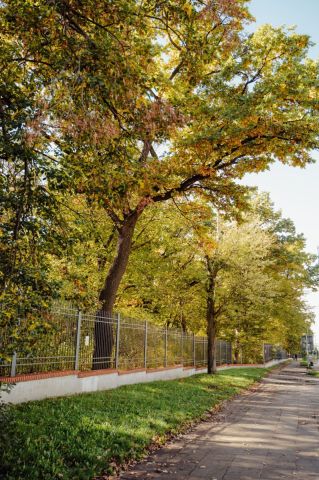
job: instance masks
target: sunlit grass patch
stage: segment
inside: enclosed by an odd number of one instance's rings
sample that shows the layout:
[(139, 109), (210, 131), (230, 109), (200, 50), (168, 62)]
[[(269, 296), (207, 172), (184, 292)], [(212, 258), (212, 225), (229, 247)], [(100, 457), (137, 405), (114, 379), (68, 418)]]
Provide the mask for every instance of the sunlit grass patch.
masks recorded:
[(207, 411), (262, 378), (268, 369), (256, 368), (235, 368), (222, 371), (213, 376), (202, 374), (179, 380), (154, 382), (147, 384), (131, 385), (108, 391), (51, 399), (14, 406), (10, 409), (10, 420), (4, 427), (7, 440), (0, 469), (3, 478), (7, 480), (20, 480), (24, 479), (41, 480), (70, 479), (88, 480), (104, 471), (111, 471), (110, 463), (114, 461), (120, 463), (132, 458), (140, 458), (148, 445), (155, 441), (164, 441), (166, 434), (178, 432), (191, 422), (199, 418)]

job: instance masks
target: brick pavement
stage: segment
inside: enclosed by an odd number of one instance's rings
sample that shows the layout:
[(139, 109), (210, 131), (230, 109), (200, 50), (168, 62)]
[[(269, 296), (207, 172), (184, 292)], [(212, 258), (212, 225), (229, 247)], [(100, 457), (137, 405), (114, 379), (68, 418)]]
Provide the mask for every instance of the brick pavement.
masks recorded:
[(121, 474), (118, 479), (124, 480), (143, 479), (180, 480), (184, 479), (197, 480), (279, 480), (283, 479), (304, 480), (319, 480), (319, 378), (314, 378), (306, 375), (306, 371), (294, 363), (280, 371), (276, 371), (262, 381), (261, 387), (254, 392), (245, 393), (235, 399), (213, 420), (199, 424), (193, 430), (173, 441), (149, 456), (130, 470)]

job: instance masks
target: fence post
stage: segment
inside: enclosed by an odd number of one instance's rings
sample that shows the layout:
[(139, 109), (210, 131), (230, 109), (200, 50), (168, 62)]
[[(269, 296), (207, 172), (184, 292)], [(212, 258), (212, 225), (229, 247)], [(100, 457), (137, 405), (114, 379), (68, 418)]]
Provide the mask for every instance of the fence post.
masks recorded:
[(120, 315), (118, 312), (117, 316), (117, 320), (116, 339), (116, 344), (115, 363), (115, 368), (118, 369), (119, 367), (119, 356), (120, 338)]
[(196, 367), (196, 346), (195, 335), (193, 332), (193, 365), (195, 369)]
[(183, 331), (181, 328), (181, 365), (185, 364), (184, 363), (184, 357), (183, 359), (184, 354), (183, 349), (184, 351), (183, 344)]
[(80, 349), (81, 329), (82, 318), (82, 314), (81, 310), (78, 310), (77, 320), (76, 335), (76, 340), (75, 359), (75, 370), (79, 370)]
[(11, 370), (10, 376), (13, 377), (17, 376), (16, 375), (16, 368), (17, 360), (17, 356), (16, 352), (14, 352), (12, 357)]
[(168, 345), (168, 333), (167, 324), (165, 327), (165, 351), (164, 366), (167, 367), (167, 361)]
[(148, 329), (148, 324), (146, 320), (145, 322), (145, 327), (144, 344), (144, 367), (146, 370), (147, 366), (147, 351)]

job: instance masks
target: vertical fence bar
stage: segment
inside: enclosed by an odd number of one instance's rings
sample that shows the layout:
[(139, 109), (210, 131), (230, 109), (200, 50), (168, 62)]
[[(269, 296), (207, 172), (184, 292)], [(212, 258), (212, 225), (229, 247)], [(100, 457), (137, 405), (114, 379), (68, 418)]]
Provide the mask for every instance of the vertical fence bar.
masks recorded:
[(75, 359), (75, 370), (79, 370), (80, 350), (81, 329), (82, 318), (82, 314), (81, 310), (78, 310), (77, 318), (76, 337)]
[(205, 340), (206, 339), (202, 338), (202, 347), (203, 345), (202, 351), (203, 355), (202, 362), (202, 366), (206, 365), (205, 364), (205, 357), (206, 345)]
[(180, 358), (181, 362), (180, 362), (182, 366), (184, 364), (184, 360), (183, 358), (184, 354), (183, 349), (184, 351), (183, 340), (183, 330), (181, 330), (181, 354)]
[(206, 368), (208, 365), (208, 339), (207, 336), (204, 340), (204, 362), (203, 366)]
[(196, 366), (196, 340), (194, 332), (193, 334), (193, 365), (195, 369)]
[(117, 320), (116, 339), (116, 343), (115, 362), (115, 368), (118, 369), (119, 367), (119, 358), (120, 340), (120, 315), (118, 312), (117, 316)]
[(10, 376), (13, 377), (17, 376), (16, 375), (17, 356), (16, 352), (14, 352), (12, 357), (11, 370)]
[(148, 331), (148, 325), (147, 321), (145, 321), (145, 325), (144, 342), (144, 367), (146, 370), (147, 366), (147, 353)]
[(164, 362), (164, 366), (167, 367), (168, 361), (167, 357), (168, 351), (168, 333), (167, 324), (165, 327), (165, 353)]

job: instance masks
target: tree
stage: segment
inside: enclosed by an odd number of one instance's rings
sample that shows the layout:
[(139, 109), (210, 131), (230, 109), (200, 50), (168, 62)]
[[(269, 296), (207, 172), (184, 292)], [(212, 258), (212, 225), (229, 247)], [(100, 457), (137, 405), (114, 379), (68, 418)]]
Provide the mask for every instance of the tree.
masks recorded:
[(276, 339), (280, 343), (290, 352), (298, 352), (300, 348), (300, 338), (313, 321), (315, 315), (310, 311), (304, 296), (305, 289), (316, 291), (319, 285), (319, 269), (316, 256), (305, 251), (306, 243), (303, 234), (298, 234), (292, 221), (282, 217), (281, 213), (275, 211), (268, 195), (264, 194), (255, 198), (253, 207), (260, 217), (265, 228), (273, 235), (276, 240), (271, 251), (271, 255), (274, 262), (272, 273), (274, 280), (279, 286), (279, 295), (273, 311), (273, 316), (276, 320), (268, 334), (272, 342), (276, 343)]
[(296, 233), (292, 221), (282, 218), (265, 195), (253, 195), (247, 212), (242, 212), (239, 224), (233, 219), (217, 218), (209, 203), (199, 200), (191, 202), (175, 201), (175, 211), (169, 205), (150, 209), (145, 219), (140, 222), (140, 231), (133, 249), (131, 263), (125, 276), (119, 298), (119, 304), (130, 313), (134, 312), (161, 323), (174, 322), (196, 331), (208, 331), (210, 370), (215, 371), (215, 349), (217, 336), (232, 342), (235, 359), (239, 362), (239, 352), (243, 353), (247, 361), (262, 361), (262, 343), (278, 344), (290, 351), (298, 348), (300, 337), (311, 317), (302, 296), (305, 288), (316, 288), (318, 284), (318, 268), (313, 266), (314, 258), (305, 252), (304, 238)]
[[(264, 233), (271, 236), (272, 240), (268, 255), (263, 262), (264, 270), (271, 287), (258, 292), (258, 284), (252, 283), (253, 292), (260, 300), (260, 306), (254, 302), (248, 310), (243, 311), (235, 295), (232, 296), (234, 302), (223, 322), (223, 334), (237, 346), (237, 356), (240, 348), (248, 360), (253, 360), (258, 350), (254, 352), (252, 346), (255, 345), (261, 354), (261, 343), (263, 342), (280, 345), (288, 351), (293, 352), (299, 351), (300, 339), (302, 333), (313, 319), (303, 296), (306, 288), (318, 289), (318, 269), (315, 256), (307, 253), (305, 249), (305, 240), (303, 236), (297, 233), (291, 220), (283, 218), (280, 212), (276, 212), (267, 194), (253, 196), (250, 211), (244, 215), (245, 221), (250, 222), (251, 216), (258, 216), (260, 227)], [(249, 315), (252, 316), (252, 331), (249, 326)], [(242, 275), (242, 284), (247, 286)]]
[[(41, 110), (39, 106), (39, 85), (33, 72), (20, 69), (19, 64), (9, 62), (17, 52), (17, 46), (12, 42), (2, 39), (0, 58), (1, 79), (0, 84), (0, 301), (0, 326), (4, 333), (0, 347), (0, 361), (8, 361), (14, 350), (28, 349), (36, 333), (45, 330), (44, 324), (48, 321), (38, 314), (48, 306), (56, 285), (49, 278), (49, 264), (47, 256), (48, 252), (53, 250), (57, 252), (63, 244), (63, 222), (57, 209), (58, 193), (50, 191), (45, 183), (45, 179), (55, 176), (55, 165), (47, 158), (37, 153), (38, 149), (45, 148), (46, 139), (37, 132), (37, 127), (41, 120)], [(22, 321), (19, 326), (18, 320), (27, 318), (28, 322)]]
[[(316, 62), (306, 59), (309, 37), (267, 26), (250, 35), (241, 33), (245, 23), (250, 17), (243, 0), (224, 2), (176, 0), (162, 3), (119, 0), (111, 3), (104, 1), (73, 2), (57, 0), (49, 3), (43, 0), (32, 6), (28, 0), (3, 2), (1, 7), (2, 19), (7, 36), (21, 46), (20, 54), (10, 60), (33, 71), (43, 86), (43, 94), (48, 99), (47, 118), (41, 125), (51, 142), (49, 150), (43, 150), (44, 156), (53, 151), (65, 170), (64, 185), (103, 207), (115, 226), (118, 237), (117, 251), (99, 295), (102, 309), (111, 314), (119, 286), (127, 266), (136, 225), (143, 212), (150, 204), (163, 202), (182, 194), (205, 190), (218, 197), (221, 183), (251, 171), (263, 170), (275, 159), (301, 167), (311, 160), (310, 151), (318, 146), (318, 70)], [(109, 331), (97, 332), (97, 336), (112, 335)], [(107, 358), (109, 352), (99, 352)]]
[(209, 240), (210, 234), (201, 240), (207, 276), (206, 290), (207, 298), (208, 367), (208, 372), (213, 374), (216, 370), (216, 342), (217, 336), (223, 334), (223, 329), (230, 330), (235, 333), (235, 338), (232, 338), (236, 358), (238, 347), (238, 335), (244, 334), (251, 342), (253, 338), (260, 337), (265, 329), (269, 307), (276, 288), (266, 270), (272, 264), (268, 254), (272, 243), (272, 237), (261, 229), (258, 217), (247, 222), (239, 225), (235, 223), (228, 224), (220, 220), (220, 231), (214, 245)]
[(205, 278), (198, 258), (190, 223), (175, 206), (168, 202), (161, 205), (150, 206), (141, 218), (134, 237), (130, 262), (119, 291), (117, 305), (124, 313), (135, 316), (142, 317), (163, 325), (177, 327), (186, 331), (206, 333), (205, 316), (205, 308), (202, 287)]

